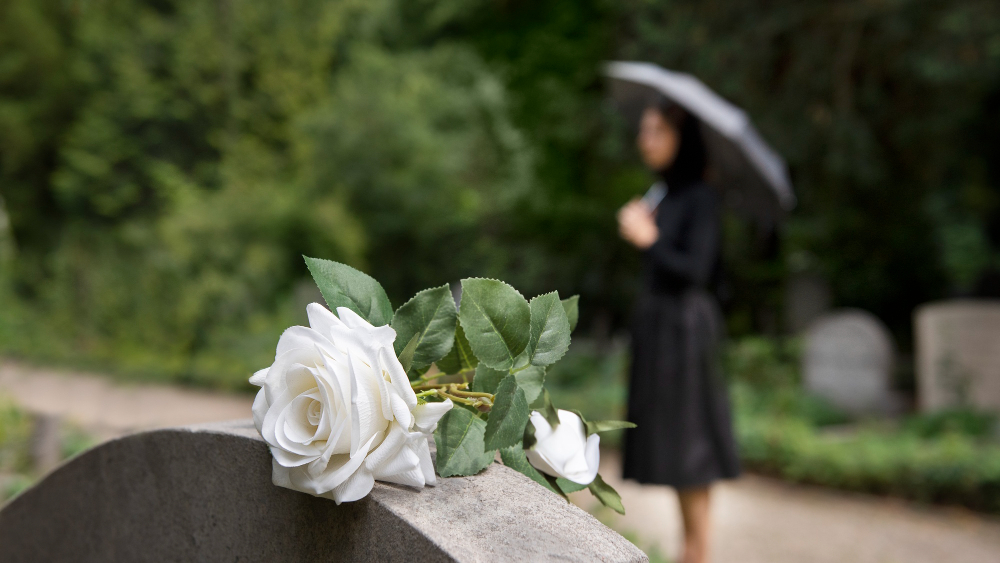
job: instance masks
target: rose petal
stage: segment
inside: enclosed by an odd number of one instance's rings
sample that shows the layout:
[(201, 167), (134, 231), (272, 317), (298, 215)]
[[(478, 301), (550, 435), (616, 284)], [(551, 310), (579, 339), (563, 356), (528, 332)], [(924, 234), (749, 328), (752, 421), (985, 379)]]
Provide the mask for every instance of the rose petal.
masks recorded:
[(272, 481), (274, 485), (291, 489), (295, 489), (291, 481), (290, 475), (291, 469), (280, 464), (276, 458), (272, 460)]
[(254, 423), (258, 431), (262, 433), (262, 425), (268, 409), (269, 405), (267, 404), (265, 391), (262, 388), (256, 395), (252, 407), (252, 411)]
[(328, 309), (322, 305), (317, 303), (310, 303), (306, 308), (307, 316), (309, 321), (310, 327), (328, 339), (332, 337), (332, 327), (345, 327), (344, 323)]
[(395, 356), (391, 349), (380, 349), (378, 355), (378, 359), (382, 369), (389, 373), (391, 384), (410, 410), (417, 406), (417, 401), (415, 393), (410, 385), (409, 380), (399, 361)]
[(387, 463), (392, 457), (396, 455), (403, 446), (407, 444), (407, 432), (397, 424), (393, 424), (388, 434), (383, 442), (377, 447), (369, 453), (365, 461), (365, 465), (366, 469), (374, 473), (378, 473), (381, 466)]
[(378, 480), (417, 488), (421, 488), (425, 485), (425, 481), (423, 473), (418, 463), (416, 467), (407, 471), (398, 473), (391, 475), (382, 475), (376, 474), (375, 477)]
[[(274, 426), (272, 430), (274, 438), (273, 445), (294, 454), (305, 456), (318, 457), (322, 451), (316, 445), (299, 440), (301, 420), (305, 418), (304, 414), (305, 404), (311, 399), (300, 395), (279, 411), (278, 417), (274, 421)], [(272, 412), (279, 409), (271, 409)]]
[(279, 339), (276, 352), (276, 358), (291, 350), (298, 349), (312, 349), (317, 345), (329, 347), (333, 343), (326, 337), (310, 327), (294, 326), (285, 330)]
[[(268, 404), (274, 404), (277, 397), (285, 393), (289, 384), (288, 379), (291, 374), (307, 367), (314, 367), (323, 363), (323, 356), (314, 348), (309, 349), (296, 349), (287, 351), (278, 357), (270, 368), (267, 377), (264, 382), (263, 388), (267, 393), (266, 397)], [(296, 387), (297, 392), (292, 392), (296, 395), (312, 386), (306, 379), (298, 380)]]
[(272, 446), (270, 450), (275, 461), (281, 465), (288, 468), (295, 468), (312, 462), (315, 458), (315, 456), (302, 455), (287, 451), (287, 450), (277, 446)]
[(259, 387), (263, 385), (266, 379), (268, 372), (270, 368), (264, 368), (254, 373), (249, 380), (251, 384)]
[(390, 400), (393, 418), (404, 428), (410, 429), (413, 422), (413, 415), (401, 397), (393, 390), (390, 396)]
[(429, 450), (429, 438), (422, 436), (414, 439), (414, 448), (420, 460), (420, 467), (426, 485), (432, 486), (436, 486), (436, 478), (435, 471)]
[(447, 412), (453, 408), (453, 403), (449, 398), (442, 402), (430, 402), (418, 405), (412, 411), (414, 418), (415, 429), (421, 432), (430, 434), (434, 432), (438, 422)]
[(530, 464), (538, 470), (551, 476), (557, 477), (561, 476), (560, 472), (555, 469), (549, 464), (547, 459), (536, 450), (532, 449), (524, 451)]
[(351, 456), (355, 455), (369, 438), (376, 433), (385, 430), (388, 425), (388, 420), (382, 416), (378, 409), (378, 389), (372, 374), (372, 368), (355, 359), (354, 354), (349, 354), (350, 358), (351, 388), (351, 412), (352, 416), (351, 441)]
[(371, 324), (355, 312), (347, 307), (337, 307), (337, 315), (342, 322), (349, 328), (354, 329), (369, 329), (374, 328)]
[(291, 473), (294, 485), (304, 487), (300, 490), (319, 496), (339, 486), (345, 482), (362, 467), (367, 452), (373, 443), (382, 438), (381, 433), (372, 436), (369, 440), (359, 451), (366, 452), (351, 456), (343, 455), (333, 456), (321, 475), (315, 478), (309, 478), (305, 471)]
[(333, 499), (338, 505), (343, 502), (350, 502), (359, 500), (367, 495), (372, 490), (374, 483), (374, 478), (371, 473), (363, 469), (355, 472), (346, 482), (332, 490), (330, 494)]

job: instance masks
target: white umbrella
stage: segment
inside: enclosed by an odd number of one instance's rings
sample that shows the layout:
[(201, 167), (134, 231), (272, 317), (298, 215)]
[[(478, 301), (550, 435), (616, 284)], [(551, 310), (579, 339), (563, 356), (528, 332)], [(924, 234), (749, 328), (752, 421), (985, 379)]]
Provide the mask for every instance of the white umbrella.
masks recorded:
[(700, 121), (707, 151), (712, 182), (722, 188), (728, 204), (764, 221), (773, 222), (781, 218), (796, 202), (784, 160), (761, 138), (744, 111), (725, 100), (692, 75), (668, 70), (650, 63), (634, 62), (609, 62), (605, 68), (605, 74), (611, 78), (611, 96), (629, 116), (638, 122), (638, 114), (660, 94), (680, 105)]

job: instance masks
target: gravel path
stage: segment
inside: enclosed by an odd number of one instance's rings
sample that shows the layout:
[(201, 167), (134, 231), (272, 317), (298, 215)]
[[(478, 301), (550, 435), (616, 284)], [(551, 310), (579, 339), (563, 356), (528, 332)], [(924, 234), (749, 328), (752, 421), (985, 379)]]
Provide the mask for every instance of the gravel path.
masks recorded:
[[(1000, 563), (1000, 520), (958, 509), (917, 506), (900, 501), (794, 485), (754, 476), (720, 485), (713, 500), (715, 525), (714, 556), (715, 563), (937, 563)], [(225, 394), (159, 385), (127, 385), (94, 375), (44, 369), (9, 361), (0, 361), (0, 393), (31, 411), (65, 417), (104, 439), (146, 429), (249, 417), (252, 396)], [(616, 451), (604, 451), (601, 473), (622, 495), (628, 514), (623, 517), (598, 507), (586, 491), (573, 495), (574, 502), (594, 511), (603, 520), (636, 541), (644, 549), (654, 548), (669, 556), (675, 556), (680, 545), (680, 526), (674, 493), (666, 487), (641, 486), (620, 480), (620, 463)]]
[[(735, 481), (725, 482), (716, 488), (713, 503), (714, 515), (713, 560), (717, 563), (939, 563), (1000, 563), (1000, 518), (988, 517), (959, 508), (923, 507), (899, 500), (789, 484), (778, 480), (750, 475)], [(622, 494), (626, 516), (620, 516), (598, 505), (587, 491), (573, 494), (574, 502), (596, 513), (604, 522), (633, 539), (646, 551), (655, 546), (664, 555), (676, 557), (680, 549), (681, 526), (675, 493), (667, 487), (647, 486), (621, 481), (619, 457), (617, 451), (602, 451), (601, 475)]]
[(127, 384), (96, 375), (46, 369), (10, 361), (0, 361), (0, 396), (8, 397), (29, 411), (41, 414), (55, 415), (77, 424), (99, 437), (105, 439), (154, 428), (194, 424), (250, 417), (253, 395), (228, 394), (164, 385), (142, 384)]

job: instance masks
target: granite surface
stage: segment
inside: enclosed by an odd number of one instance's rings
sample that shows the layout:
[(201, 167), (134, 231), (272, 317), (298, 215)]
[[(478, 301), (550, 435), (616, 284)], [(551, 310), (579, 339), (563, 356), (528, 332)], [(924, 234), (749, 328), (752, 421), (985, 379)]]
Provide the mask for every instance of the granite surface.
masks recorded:
[(233, 562), (348, 561), (584, 561), (639, 562), (648, 560), (638, 548), (579, 508), (562, 500), (522, 475), (496, 463), (475, 477), (442, 479), (437, 487), (418, 490), (377, 483), (371, 494), (361, 501), (341, 504), (274, 486), (271, 482), (271, 457), (250, 420), (152, 431), (107, 442), (71, 460), (0, 510), (0, 560), (7, 562), (110, 562), (229, 561)]

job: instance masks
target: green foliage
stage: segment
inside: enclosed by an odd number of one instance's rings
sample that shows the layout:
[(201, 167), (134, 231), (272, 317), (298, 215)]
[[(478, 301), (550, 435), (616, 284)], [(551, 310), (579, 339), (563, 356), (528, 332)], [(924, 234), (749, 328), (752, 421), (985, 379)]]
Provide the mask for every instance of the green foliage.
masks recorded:
[[(10, 499), (32, 486), (40, 476), (39, 468), (35, 467), (31, 455), (31, 443), (35, 420), (27, 413), (8, 400), (0, 397), (0, 476), (3, 476), (3, 484), (0, 490), (0, 503)], [(93, 437), (75, 426), (62, 425), (60, 429), (61, 438), (60, 451), (60, 459), (64, 460), (79, 454), (93, 446), (96, 442)]]
[(525, 427), (528, 423), (530, 413), (524, 392), (519, 386), (514, 374), (509, 374), (501, 381), (494, 394), (494, 402), (486, 428), (484, 440), (486, 450), (495, 450), (512, 446), (521, 442)]
[(473, 351), (480, 362), (494, 369), (507, 370), (515, 365), (515, 360), (524, 350), (528, 343), (530, 335), (530, 311), (528, 302), (510, 285), (497, 280), (475, 278), (462, 280), (463, 291), (460, 308), (460, 321)]
[[(725, 97), (747, 109), (764, 136), (788, 161), (800, 201), (783, 236), (785, 264), (775, 263), (771, 271), (751, 265), (761, 254), (744, 251), (753, 238), (745, 229), (726, 241), (739, 310), (769, 298), (786, 268), (812, 270), (828, 277), (837, 304), (862, 307), (887, 321), (902, 339), (908, 339), (911, 312), (916, 305), (967, 285), (981, 253), (969, 242), (954, 241), (954, 251), (941, 248), (937, 217), (928, 213), (928, 203), (939, 194), (975, 193), (954, 207), (955, 214), (982, 235), (1000, 211), (995, 195), (999, 177), (988, 155), (996, 152), (998, 136), (981, 125), (995, 112), (1000, 33), (1000, 6), (987, 0), (957, 3), (938, 0), (884, 4), (877, 7), (861, 4), (774, 2), (763, 4), (667, 0), (660, 2), (631, 2), (623, 9), (618, 58), (645, 60), (693, 73)], [(993, 253), (1000, 241), (994, 234)]]
[(495, 393), (501, 381), (508, 375), (508, 371), (495, 370), (482, 363), (476, 368), (475, 377), (472, 385), (472, 389), (477, 392)]
[[(389, 4), (250, 1), (235, 9), (181, 0), (88, 5), (80, 10), (61, 2), (13, 0), (0, 7), (0, 131), (0, 186), (17, 255), (3, 266), (2, 293), (19, 303), (0, 318), (0, 332), (17, 334), (0, 342), (0, 352), (112, 366), (127, 373), (226, 387), (245, 387), (246, 374), (269, 362), (273, 341), (285, 326), (303, 323), (302, 306), (318, 298), (295, 255), (325, 256), (372, 272), (399, 300), (419, 289), (475, 272), (498, 272), (495, 241), (474, 234), (510, 207), (530, 182), (529, 152), (506, 116), (504, 89), (471, 48), (452, 44), (387, 51), (378, 36), (395, 9)], [(445, 254), (439, 250), (455, 239), (473, 242)]]
[(920, 501), (959, 504), (978, 510), (1000, 512), (1000, 446), (969, 434), (949, 432), (924, 437), (906, 421), (901, 430), (870, 425), (858, 427), (853, 433), (829, 435), (803, 413), (775, 408), (776, 402), (768, 399), (746, 400), (758, 393), (741, 384), (735, 388), (736, 426), (741, 454), (745, 464), (752, 470), (776, 475), (789, 480), (869, 493), (893, 495)]
[(452, 409), (441, 418), (435, 436), (437, 451), (436, 469), (442, 477), (461, 475), (473, 475), (483, 470), (493, 462), (495, 450), (485, 450), (484, 439), (487, 423), (468, 409), (457, 407)]
[(599, 433), (632, 428), (637, 426), (633, 423), (624, 421), (610, 420), (602, 420), (598, 421), (585, 421), (586, 431), (588, 435)]
[(579, 299), (579, 295), (575, 295), (569, 298), (561, 300), (561, 302), (565, 311), (569, 325), (570, 332), (572, 332), (577, 326), (579, 318), (579, 309), (578, 305)]
[(556, 478), (555, 482), (557, 486), (563, 493), (567, 495), (571, 493), (586, 489), (588, 489), (588, 485), (584, 485), (562, 478)]
[(545, 381), (545, 368), (536, 366), (529, 366), (518, 370), (513, 374), (516, 379), (517, 384), (524, 393), (526, 401), (529, 405), (533, 404), (541, 393), (543, 389)]
[(519, 442), (518, 444), (500, 450), (501, 458), (504, 465), (524, 474), (539, 484), (545, 487), (556, 494), (562, 494), (560, 489), (552, 484), (548, 478), (537, 470), (528, 462), (523, 445)]
[(765, 388), (778, 388), (798, 385), (800, 381), (799, 371), (800, 367), (801, 345), (798, 340), (780, 339), (763, 336), (749, 336), (730, 342), (725, 351), (724, 358), (725, 372), (732, 378)]
[(413, 366), (413, 360), (419, 341), (419, 334), (413, 334), (408, 342), (398, 354), (398, 359), (404, 371), (408, 373), (410, 372)]
[(460, 324), (457, 323), (454, 338), (454, 345), (449, 353), (443, 358), (436, 362), (437, 367), (446, 374), (463, 374), (477, 370), (478, 360), (475, 356)]
[(624, 515), (625, 511), (620, 496), (611, 486), (606, 484), (599, 475), (595, 479), (588, 487), (597, 499), (605, 506), (614, 510), (620, 514)]
[(571, 330), (567, 314), (560, 300), (557, 291), (532, 298), (530, 302), (530, 338), (524, 353), (532, 366), (546, 366), (552, 364), (561, 359), (568, 349), (570, 344), (570, 334)]
[(935, 438), (952, 434), (956, 434), (972, 438), (987, 439), (996, 436), (1000, 428), (997, 414), (967, 409), (955, 409), (909, 417), (904, 424), (904, 431), (922, 438)]
[(779, 282), (789, 271), (812, 270), (831, 280), (837, 304), (864, 307), (888, 322), (906, 342), (913, 305), (954, 292), (974, 291), (983, 271), (997, 268), (998, 168), (992, 160), (1000, 139), (989, 126), (996, 118), (997, 6), (988, 1), (903, 3), (890, 9), (779, 2), (765, 5), (674, 0), (615, 3), (598, 0), (524, 3), (456, 2), (265, 2), (211, 5), (186, 0), (73, 4), (54, 0), (11, 0), (0, 6), (0, 249), (4, 292), (15, 302), (0, 320), (1, 350), (63, 361), (110, 363), (127, 372), (221, 386), (244, 385), (245, 374), (268, 359), (265, 343), (302, 318), (301, 305), (315, 298), (296, 255), (325, 256), (363, 269), (379, 280), (396, 303), (422, 289), (473, 275), (506, 278), (530, 296), (549, 288), (584, 296), (583, 327), (622, 324), (630, 304), (638, 254), (618, 241), (612, 211), (650, 184), (621, 126), (602, 104), (601, 61), (614, 58), (644, 59), (694, 74), (748, 111), (767, 139), (787, 158), (802, 202), (782, 232), (779, 253), (759, 249), (766, 234), (729, 220), (725, 247), (734, 297), (729, 326), (742, 334), (764, 325), (779, 306)]
[(11, 403), (5, 400), (0, 402), (0, 472), (7, 473), (21, 473), (29, 471), (31, 462), (29, 449), (32, 429), (32, 419), (23, 411), (17, 408)]
[[(372, 277), (346, 265), (329, 260), (305, 257), (306, 264), (331, 311), (335, 311), (340, 307), (345, 307), (355, 312), (375, 327), (389, 324), (393, 319), (392, 307), (381, 285)], [(408, 337), (404, 342), (410, 342)]]
[(401, 342), (407, 342), (414, 337), (418, 338), (413, 364), (414, 368), (421, 369), (442, 358), (453, 348), (457, 324), (457, 310), (448, 284), (440, 287), (428, 289), (418, 293), (398, 309), (392, 319), (392, 327), (397, 333), (395, 344), (397, 353), (402, 349)]

